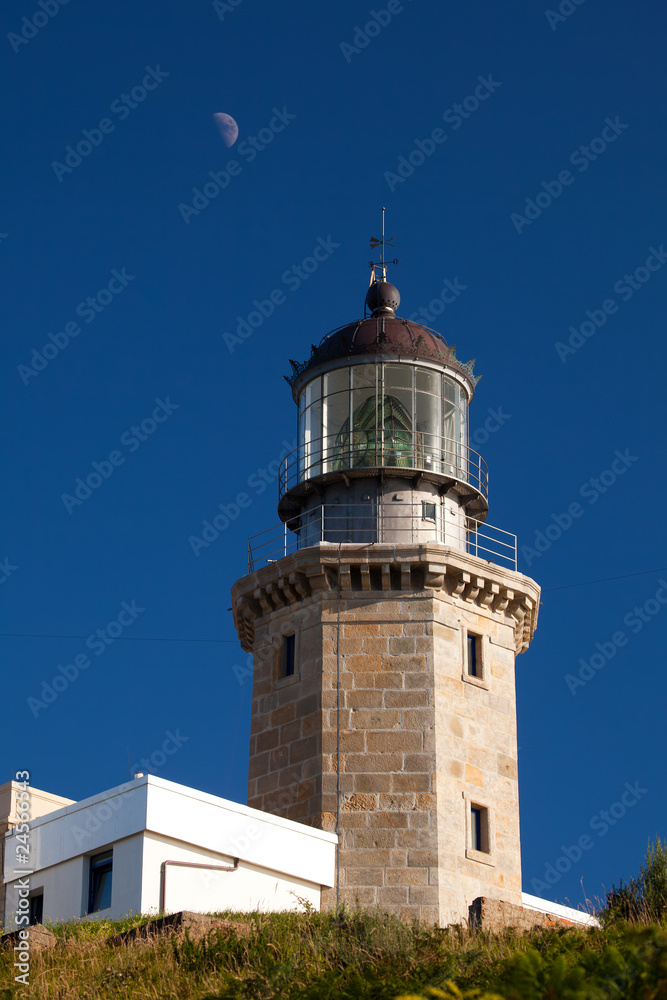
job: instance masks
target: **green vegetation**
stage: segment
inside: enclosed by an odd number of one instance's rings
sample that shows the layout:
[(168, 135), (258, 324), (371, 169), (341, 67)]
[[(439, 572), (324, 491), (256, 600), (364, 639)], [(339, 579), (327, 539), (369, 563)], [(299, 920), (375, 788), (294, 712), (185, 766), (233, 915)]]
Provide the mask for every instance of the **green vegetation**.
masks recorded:
[(613, 922), (605, 928), (540, 930), (522, 934), (509, 931), (496, 935), (459, 928), (442, 929), (408, 924), (385, 914), (343, 910), (338, 913), (219, 914), (241, 926), (238, 931), (215, 932), (200, 941), (166, 936), (146, 942), (112, 946), (108, 937), (142, 922), (134, 918), (113, 922), (69, 923), (54, 929), (59, 939), (58, 946), (33, 958), (29, 985), (13, 992), (13, 955), (5, 950), (0, 956), (0, 998), (19, 996), (28, 1000), (100, 1000), (173, 998), (177, 1000), (261, 1000), (278, 997), (288, 1000), (442, 1000), (494, 1000), (612, 1000), (620, 997), (641, 1000), (667, 997), (667, 927)]
[(654, 921), (663, 921), (667, 919), (667, 848), (658, 837), (653, 844), (649, 843), (644, 862), (641, 866), (637, 878), (631, 878), (627, 884), (621, 881), (618, 887), (613, 886), (607, 895), (606, 906), (600, 915), (607, 926), (619, 919), (647, 922)]
[(0, 1000), (19, 997), (29, 1000), (235, 1000), (469, 1000), (667, 1000), (667, 850), (659, 839), (649, 846), (638, 876), (608, 893), (600, 928), (558, 928), (521, 933), (510, 931), (495, 934), (458, 927), (442, 928), (403, 922), (389, 914), (343, 908), (336, 912), (216, 914), (233, 924), (197, 940), (169, 935), (121, 945), (111, 943), (111, 937), (146, 922), (148, 918), (129, 917), (119, 921), (73, 922), (51, 928), (58, 938), (56, 947), (31, 958), (30, 986), (14, 988), (13, 951), (0, 950)]

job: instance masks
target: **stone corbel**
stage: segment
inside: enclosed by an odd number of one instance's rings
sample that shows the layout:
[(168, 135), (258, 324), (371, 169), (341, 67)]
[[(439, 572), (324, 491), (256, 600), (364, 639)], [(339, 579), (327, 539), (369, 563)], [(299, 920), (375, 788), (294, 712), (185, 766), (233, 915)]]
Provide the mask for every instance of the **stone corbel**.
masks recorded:
[(371, 591), (370, 572), (370, 567), (366, 564), (362, 564), (360, 567), (362, 587), (362, 591)]
[(446, 571), (446, 567), (443, 565), (428, 563), (425, 568), (425, 577), (424, 584), (426, 589), (440, 590), (444, 589), (444, 583)]
[[(332, 570), (319, 562), (305, 566), (305, 570), (310, 588), (311, 592), (319, 590), (330, 591), (332, 588)], [(335, 578), (337, 574), (334, 569), (333, 573)], [(335, 579), (334, 587), (337, 582)]]
[(467, 585), (470, 584), (471, 577), (467, 572), (462, 572), (456, 580), (452, 584), (452, 596), (459, 597), (462, 595)]
[(311, 593), (307, 577), (299, 572), (292, 572), (289, 576), (289, 583), (303, 600), (307, 598)]
[(410, 570), (411, 568), (409, 563), (401, 563), (400, 567), (401, 573), (401, 591), (409, 591), (411, 588), (411, 574)]
[(480, 599), (480, 604), (485, 607), (490, 609), (491, 608), (496, 597), (499, 593), (500, 588), (498, 584), (488, 581)]
[(263, 614), (269, 614), (275, 609), (273, 604), (264, 588), (259, 587), (254, 592), (254, 597), (259, 601)]
[(300, 596), (288, 579), (284, 577), (280, 577), (278, 581), (278, 585), (281, 590), (290, 604), (298, 603), (300, 600)]
[(494, 610), (504, 613), (507, 611), (508, 606), (514, 599), (514, 591), (504, 588), (501, 593), (500, 593), (495, 602), (494, 606)]
[(383, 591), (391, 591), (391, 585), (390, 568), (389, 564), (382, 564), (381, 567), (382, 585)]
[(239, 601), (237, 608), (237, 614), (247, 620), (253, 620), (261, 615), (261, 607), (259, 601), (248, 594), (245, 594)]
[(526, 614), (525, 610), (521, 605), (517, 604), (516, 609), (512, 609), (512, 616), (515, 620), (514, 636), (515, 640), (515, 648), (517, 655), (526, 648), (525, 637), (525, 622)]
[(279, 583), (271, 582), (266, 585), (266, 593), (272, 601), (276, 608), (281, 605), (286, 606), (289, 602), (286, 597), (286, 596), (280, 587)]
[(243, 622), (240, 622), (238, 628), (239, 639), (242, 649), (248, 653), (252, 653), (254, 646), (254, 638), (255, 632), (253, 624), (248, 619)]

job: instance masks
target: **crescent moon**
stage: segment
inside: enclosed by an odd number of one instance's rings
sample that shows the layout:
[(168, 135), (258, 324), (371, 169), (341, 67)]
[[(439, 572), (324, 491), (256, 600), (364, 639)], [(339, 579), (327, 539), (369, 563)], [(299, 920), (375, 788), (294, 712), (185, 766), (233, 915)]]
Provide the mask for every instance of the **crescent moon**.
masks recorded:
[(225, 145), (229, 148), (235, 143), (238, 137), (238, 126), (233, 117), (225, 113), (215, 113), (213, 117), (216, 125)]

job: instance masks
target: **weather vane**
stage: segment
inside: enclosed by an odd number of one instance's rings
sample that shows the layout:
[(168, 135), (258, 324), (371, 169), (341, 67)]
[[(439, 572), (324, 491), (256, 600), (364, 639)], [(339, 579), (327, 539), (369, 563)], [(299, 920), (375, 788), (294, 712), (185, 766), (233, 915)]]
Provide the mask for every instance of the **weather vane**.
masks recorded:
[[(374, 237), (370, 237), (370, 246), (374, 251), (377, 247), (381, 247), (381, 261), (377, 262), (373, 260), (369, 261), (369, 266), (372, 270), (370, 281), (370, 285), (375, 281), (381, 280), (386, 281), (386, 275), (387, 263), (397, 264), (399, 260), (395, 258), (389, 262), (385, 260), (385, 246), (395, 247), (395, 245), (392, 241), (394, 237), (385, 238), (385, 214), (386, 208), (382, 205), (382, 236), (380, 240)], [(381, 268), (381, 277), (377, 278), (376, 268)]]

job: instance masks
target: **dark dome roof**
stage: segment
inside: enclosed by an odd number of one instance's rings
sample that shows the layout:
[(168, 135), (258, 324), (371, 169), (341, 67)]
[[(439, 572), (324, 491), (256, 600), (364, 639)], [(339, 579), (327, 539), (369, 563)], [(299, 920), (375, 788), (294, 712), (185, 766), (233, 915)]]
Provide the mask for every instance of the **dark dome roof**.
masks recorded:
[(440, 334), (412, 321), (395, 316), (391, 310), (379, 309), (375, 315), (347, 324), (327, 335), (318, 346), (312, 346), (310, 359), (302, 363), (290, 361), (294, 374), (286, 379), (293, 387), (304, 373), (320, 364), (338, 359), (368, 355), (399, 355), (403, 357), (420, 358), (441, 363), (457, 370), (474, 386), (479, 379), (473, 375), (474, 360), (465, 363), (457, 359), (454, 345), (449, 346)]

